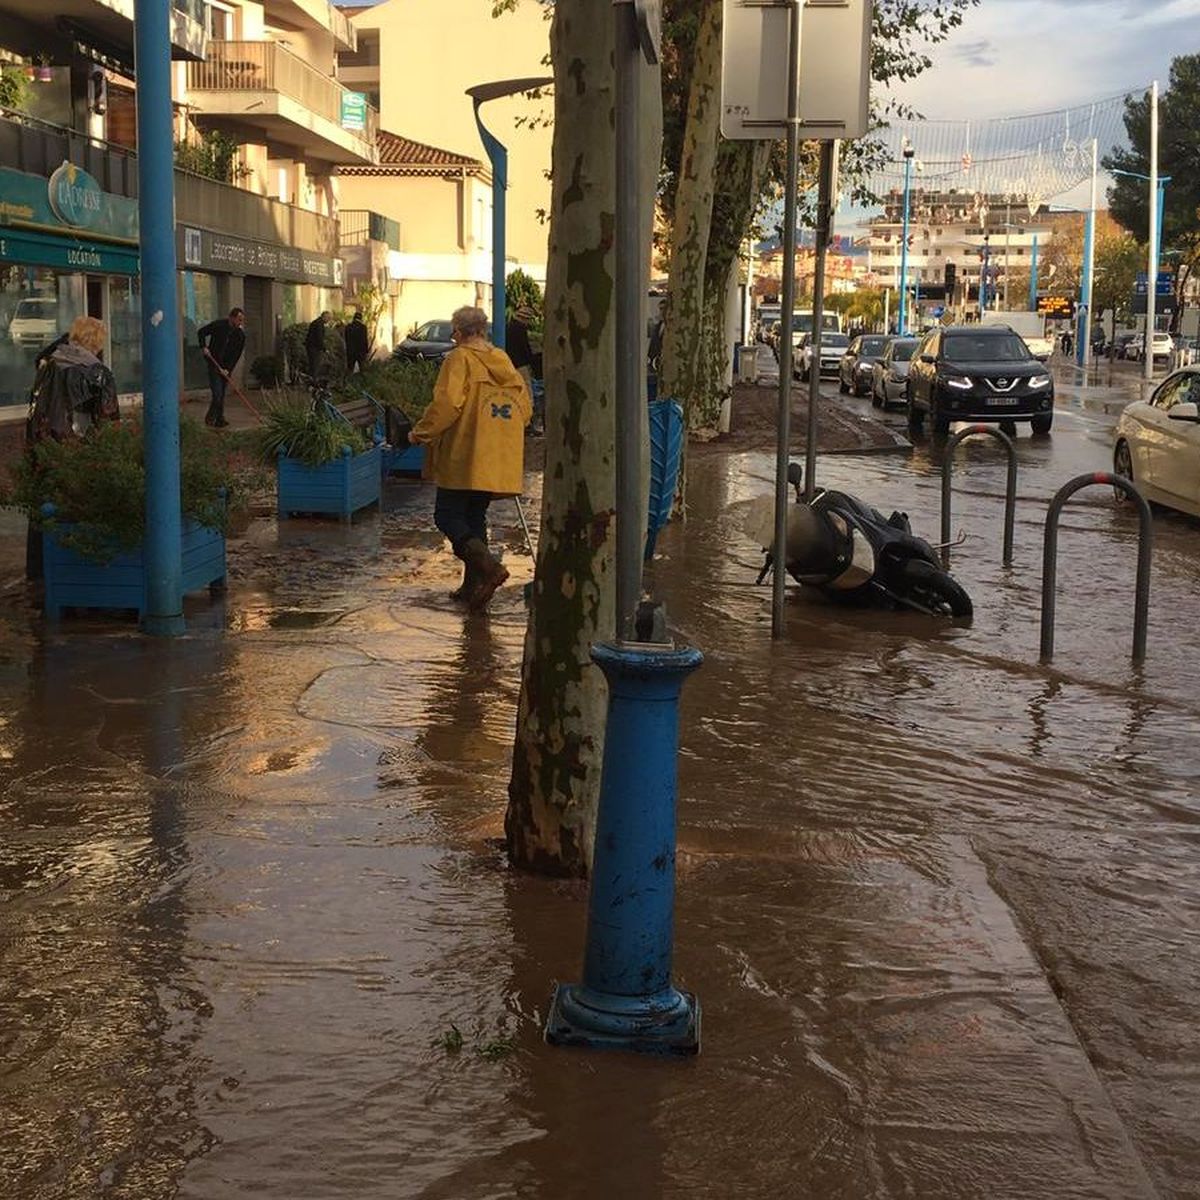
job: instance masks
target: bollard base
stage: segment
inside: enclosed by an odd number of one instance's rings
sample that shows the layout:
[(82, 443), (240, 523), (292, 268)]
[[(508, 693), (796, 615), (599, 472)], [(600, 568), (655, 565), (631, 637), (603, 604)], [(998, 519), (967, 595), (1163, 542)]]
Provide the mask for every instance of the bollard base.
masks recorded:
[(147, 614), (142, 617), (140, 625), (141, 631), (150, 636), (173, 637), (182, 635), (186, 633), (186, 623), (183, 614), (164, 616), (156, 616)]
[(552, 1045), (622, 1050), (667, 1056), (688, 1056), (698, 1054), (700, 1045), (700, 1005), (695, 995), (672, 988), (654, 997), (611, 997), (598, 995), (579, 985), (562, 984), (556, 987), (545, 1029), (545, 1040)]

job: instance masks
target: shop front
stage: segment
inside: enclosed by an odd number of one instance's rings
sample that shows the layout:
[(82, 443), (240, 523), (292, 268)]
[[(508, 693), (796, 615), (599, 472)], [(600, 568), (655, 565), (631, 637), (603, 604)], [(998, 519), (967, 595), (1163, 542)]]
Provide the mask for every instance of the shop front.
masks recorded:
[(135, 200), (104, 192), (88, 173), (66, 162), (47, 178), (0, 167), (0, 407), (26, 405), (37, 351), (63, 333), (77, 316), (88, 315), (104, 320), (110, 336), (104, 357), (113, 369), (121, 393), (141, 391), (140, 302), (138, 283), (137, 213)]
[(181, 270), (185, 386), (190, 389), (206, 387), (206, 373), (195, 335), (199, 328), (237, 306), (245, 309), (247, 342), (244, 360), (246, 370), (260, 356), (274, 354), (280, 333), (289, 325), (312, 319), (322, 311), (341, 307), (342, 260), (319, 252), (293, 248), (182, 224), (177, 231), (177, 257)]

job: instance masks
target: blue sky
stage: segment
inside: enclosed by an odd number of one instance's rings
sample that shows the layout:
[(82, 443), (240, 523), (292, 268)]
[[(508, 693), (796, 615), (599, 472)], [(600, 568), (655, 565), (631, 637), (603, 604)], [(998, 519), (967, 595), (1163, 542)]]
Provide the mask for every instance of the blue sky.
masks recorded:
[(926, 116), (966, 118), (1037, 112), (1108, 96), (1158, 79), (1165, 85), (1172, 56), (1200, 51), (1200, 0), (981, 0), (949, 41), (933, 50), (934, 68), (896, 92)]

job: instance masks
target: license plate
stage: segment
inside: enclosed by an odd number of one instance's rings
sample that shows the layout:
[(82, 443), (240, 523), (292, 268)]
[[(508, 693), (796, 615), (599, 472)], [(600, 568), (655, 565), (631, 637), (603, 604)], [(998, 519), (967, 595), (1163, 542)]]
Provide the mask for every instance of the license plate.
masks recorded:
[(1012, 407), (1019, 405), (1019, 398), (1015, 397), (988, 397), (985, 401), (986, 406), (991, 407)]

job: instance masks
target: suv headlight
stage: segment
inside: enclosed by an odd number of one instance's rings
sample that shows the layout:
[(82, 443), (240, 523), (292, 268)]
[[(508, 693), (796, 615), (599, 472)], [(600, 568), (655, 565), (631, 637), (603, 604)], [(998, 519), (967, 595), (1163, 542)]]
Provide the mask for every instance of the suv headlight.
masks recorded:
[(970, 390), (973, 386), (973, 381), (969, 378), (961, 376), (948, 375), (944, 377), (943, 382), (949, 387), (961, 390)]
[(1028, 385), (1031, 390), (1036, 390), (1044, 388), (1050, 385), (1051, 380), (1049, 375), (1035, 375), (1029, 379)]

